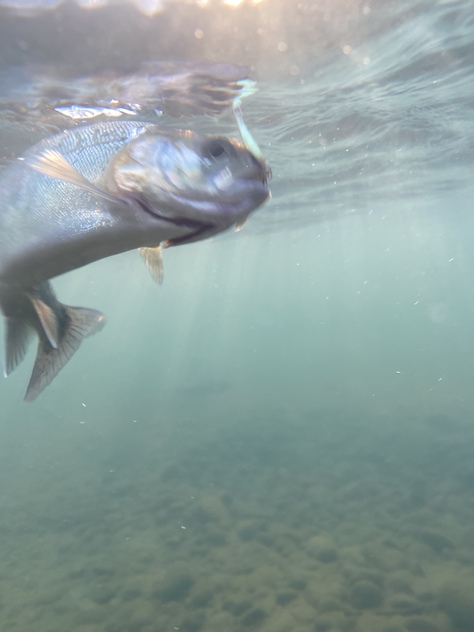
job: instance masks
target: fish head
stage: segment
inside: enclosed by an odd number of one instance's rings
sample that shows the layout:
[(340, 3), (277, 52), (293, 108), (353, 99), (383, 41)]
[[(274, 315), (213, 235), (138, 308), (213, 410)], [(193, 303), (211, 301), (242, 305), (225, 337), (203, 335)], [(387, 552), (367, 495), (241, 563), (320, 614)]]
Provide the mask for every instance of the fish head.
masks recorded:
[(135, 202), (150, 214), (162, 220), (190, 227), (190, 234), (166, 245), (175, 245), (205, 238), (235, 225), (242, 226), (249, 214), (270, 198), (269, 181), (271, 174), (269, 166), (261, 156), (257, 157), (243, 144), (237, 140), (221, 136), (204, 136), (189, 131), (175, 130), (165, 133), (161, 130), (151, 131), (149, 129), (132, 141), (113, 158), (109, 165), (106, 175), (107, 189)]

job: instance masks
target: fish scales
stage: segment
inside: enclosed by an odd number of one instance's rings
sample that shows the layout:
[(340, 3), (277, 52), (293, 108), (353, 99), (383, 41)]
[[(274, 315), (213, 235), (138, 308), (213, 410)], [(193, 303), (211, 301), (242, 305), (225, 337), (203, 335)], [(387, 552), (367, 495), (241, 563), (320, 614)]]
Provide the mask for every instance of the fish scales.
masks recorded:
[[(19, 255), (23, 261), (25, 249), (31, 252), (46, 245), (54, 249), (53, 244), (67, 242), (72, 247), (71, 235), (79, 236), (110, 225), (109, 214), (100, 200), (89, 192), (63, 181), (49, 177), (32, 169), (28, 163), (29, 157), (46, 149), (57, 150), (68, 157), (68, 161), (94, 183), (102, 176), (110, 158), (135, 136), (136, 132), (144, 127), (143, 123), (129, 122), (114, 123), (109, 124), (78, 128), (45, 140), (26, 153), (23, 159), (18, 161), (0, 177), (0, 189), (2, 196), (2, 209), (0, 216), (1, 249), (0, 254), (0, 279), (5, 269), (16, 266), (16, 279), (20, 278), (20, 269), (16, 260)], [(36, 278), (28, 278), (28, 284), (42, 281), (77, 267), (71, 259), (69, 264), (63, 259), (57, 269), (52, 260), (42, 274), (40, 268), (36, 268)], [(42, 200), (43, 204), (31, 203), (36, 200)], [(32, 275), (30, 269), (26, 276)]]

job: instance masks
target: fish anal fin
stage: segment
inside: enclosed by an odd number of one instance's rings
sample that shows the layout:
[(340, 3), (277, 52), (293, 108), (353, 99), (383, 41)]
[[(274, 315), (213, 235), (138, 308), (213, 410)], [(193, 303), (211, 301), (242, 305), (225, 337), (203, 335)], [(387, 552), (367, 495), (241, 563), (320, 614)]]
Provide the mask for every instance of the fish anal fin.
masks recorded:
[(50, 177), (75, 185), (92, 194), (113, 202), (123, 202), (123, 199), (102, 189), (87, 179), (72, 165), (67, 160), (60, 152), (48, 149), (39, 154), (28, 158), (28, 165), (37, 171)]
[(66, 313), (67, 324), (56, 348), (50, 346), (46, 340), (40, 340), (33, 370), (25, 396), (26, 401), (33, 401), (53, 379), (65, 365), (79, 347), (83, 339), (99, 331), (105, 325), (105, 316), (100, 312), (95, 310), (77, 307), (62, 306)]
[(160, 284), (163, 282), (163, 267), (162, 248), (160, 245), (155, 247), (143, 247), (138, 250), (154, 281)]
[(9, 317), (5, 319), (5, 354), (3, 372), (5, 377), (11, 374), (16, 367), (21, 363), (26, 353), (31, 336), (32, 330), (24, 319)]

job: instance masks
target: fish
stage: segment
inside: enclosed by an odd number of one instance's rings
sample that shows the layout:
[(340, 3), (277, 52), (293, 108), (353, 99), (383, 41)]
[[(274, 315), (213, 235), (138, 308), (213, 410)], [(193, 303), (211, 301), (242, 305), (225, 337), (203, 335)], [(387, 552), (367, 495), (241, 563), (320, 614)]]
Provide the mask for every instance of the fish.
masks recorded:
[(8, 376), (24, 359), (32, 334), (38, 337), (37, 355), (25, 396), (26, 401), (34, 400), (66, 364), (85, 338), (99, 331), (105, 323), (105, 315), (95, 309), (63, 305), (56, 297), (50, 282), (53, 278), (101, 259), (137, 248), (156, 282), (163, 278), (162, 249), (202, 240), (233, 227), (240, 229), (250, 214), (270, 198), (270, 169), (264, 158), (247, 147), (246, 140), (214, 135), (203, 135), (187, 130), (163, 128), (155, 123), (115, 120), (79, 126), (41, 140), (0, 174), (0, 307), (5, 320), (4, 376)]

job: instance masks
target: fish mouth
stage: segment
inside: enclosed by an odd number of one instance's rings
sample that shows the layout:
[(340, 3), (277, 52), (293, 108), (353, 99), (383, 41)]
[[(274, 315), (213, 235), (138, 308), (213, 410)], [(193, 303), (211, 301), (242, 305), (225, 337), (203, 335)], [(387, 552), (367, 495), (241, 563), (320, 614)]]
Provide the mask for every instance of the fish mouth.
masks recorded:
[(250, 213), (259, 207), (272, 196), (266, 180), (257, 183), (253, 178), (236, 181), (240, 184), (247, 183), (246, 191), (241, 186), (237, 192), (238, 198), (242, 201), (236, 205), (236, 201), (224, 203), (213, 203), (209, 201), (201, 201), (193, 200), (192, 204), (194, 209), (206, 212), (210, 217), (210, 221), (199, 221), (186, 218), (164, 218), (170, 223), (191, 229), (191, 234), (165, 241), (162, 246), (167, 247), (181, 245), (208, 238), (233, 226), (238, 226), (240, 222), (244, 223)]
[(208, 217), (207, 221), (202, 219), (197, 219), (176, 215), (170, 217), (155, 211), (142, 200), (138, 199), (134, 200), (143, 212), (157, 221), (163, 222), (170, 226), (178, 227), (190, 230), (188, 234), (172, 239), (165, 240), (162, 244), (164, 248), (186, 244), (205, 239), (236, 225), (242, 217), (246, 218), (250, 213), (270, 198), (270, 192), (265, 183), (258, 183), (257, 188), (254, 180), (250, 189), (252, 193), (252, 201), (249, 205), (247, 193), (241, 191), (240, 196), (245, 202), (240, 204), (237, 209), (236, 204), (218, 204), (208, 201), (198, 200), (191, 198), (174, 198), (177, 203), (190, 205), (197, 212), (205, 212)]
[(248, 214), (263, 204), (270, 196), (270, 191), (266, 180), (256, 180), (251, 177), (241, 177), (236, 179), (233, 187), (219, 198), (218, 196), (213, 198), (181, 195), (172, 195), (172, 205), (176, 204), (193, 210), (198, 216), (202, 213), (202, 219), (186, 216), (181, 218), (176, 216), (177, 221), (183, 219), (186, 223), (189, 219), (194, 223), (218, 226), (232, 225), (241, 214)]
[[(177, 194), (167, 191), (166, 202), (163, 206), (162, 211), (152, 206), (145, 200), (136, 195), (132, 196), (131, 201), (137, 204), (142, 211), (155, 220), (180, 228), (189, 229), (189, 234), (173, 239), (165, 241), (163, 245), (167, 247), (204, 239), (238, 224), (244, 218), (268, 200), (271, 196), (269, 181), (271, 177), (271, 169), (266, 161), (262, 161), (252, 155), (252, 164), (235, 178), (233, 186), (219, 197), (196, 196), (195, 192)], [(175, 213), (176, 209), (184, 209), (185, 213)], [(167, 213), (167, 208), (171, 213)]]
[(268, 162), (263, 158), (261, 159), (250, 153), (251, 164), (249, 168), (241, 174), (239, 179), (249, 180), (254, 183), (259, 182), (268, 188), (270, 180), (272, 179), (272, 171)]
[(247, 199), (249, 203), (247, 206), (256, 205), (249, 209), (249, 211), (253, 210), (270, 198), (270, 194), (269, 183), (272, 177), (272, 172), (269, 163), (263, 159), (262, 160), (251, 154), (251, 164), (236, 177), (234, 186), (230, 190), (229, 194), (231, 201), (233, 199), (242, 201)]
[[(166, 191), (166, 203), (162, 204), (163, 210), (169, 208), (173, 214), (169, 214), (149, 205), (147, 201), (136, 195), (131, 196), (130, 201), (137, 204), (146, 214), (155, 219), (182, 227), (196, 228), (198, 226), (220, 226), (224, 224), (232, 225), (232, 219), (242, 213), (249, 213), (270, 198), (270, 191), (266, 174), (243, 174), (236, 179), (231, 189), (222, 195), (221, 199), (216, 196), (199, 196), (192, 192), (188, 196), (184, 193), (179, 194)], [(174, 213), (177, 208), (186, 209), (196, 213), (197, 217), (193, 217), (187, 214)]]
[(165, 248), (191, 242), (200, 240), (217, 232), (214, 225), (212, 224), (177, 216), (173, 217), (169, 217), (156, 212), (149, 207), (141, 200), (136, 199), (135, 201), (141, 209), (156, 221), (160, 221), (171, 226), (190, 229), (190, 233), (178, 238), (165, 240), (162, 244)]
[(140, 208), (144, 212), (155, 220), (158, 220), (167, 223), (171, 225), (193, 229), (197, 229), (210, 226), (210, 224), (189, 218), (177, 216), (169, 217), (156, 211), (149, 206), (142, 200), (137, 197), (133, 197), (132, 202), (137, 204)]
[(259, 182), (243, 180), (237, 190), (235, 196), (235, 200), (237, 203), (234, 207), (233, 214), (249, 213), (256, 209), (270, 199), (271, 193), (267, 183), (265, 181)]

